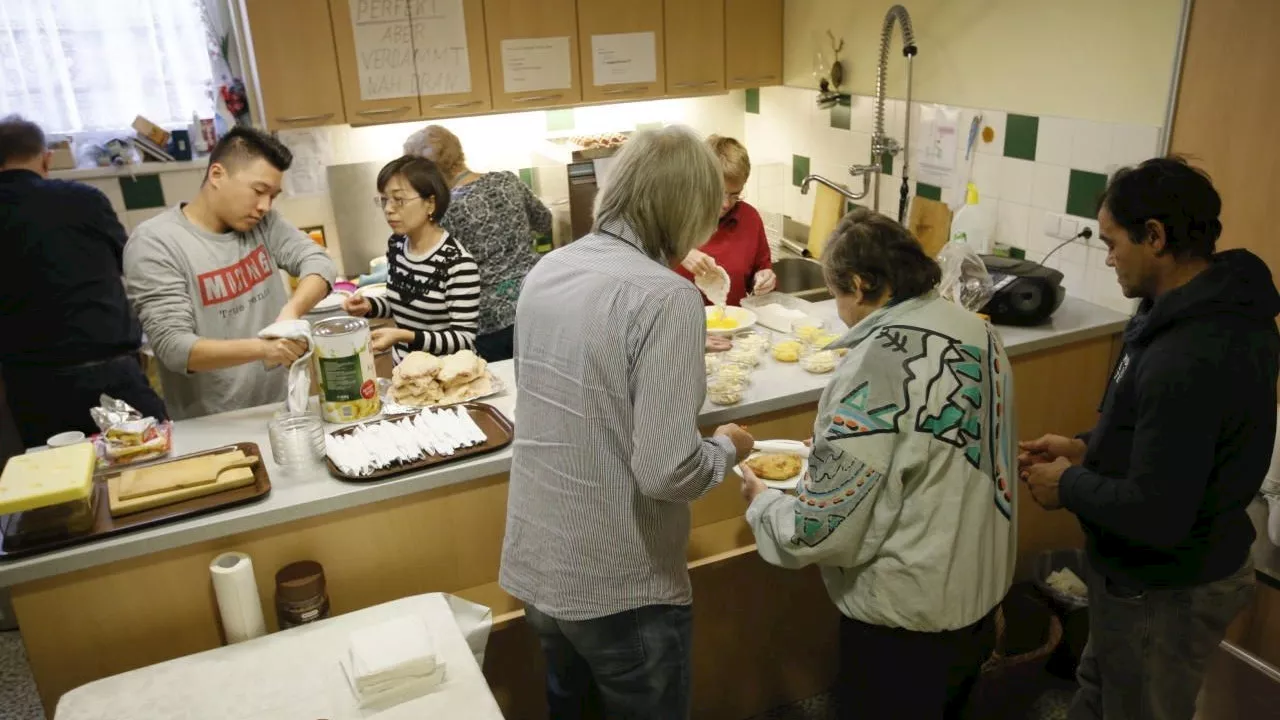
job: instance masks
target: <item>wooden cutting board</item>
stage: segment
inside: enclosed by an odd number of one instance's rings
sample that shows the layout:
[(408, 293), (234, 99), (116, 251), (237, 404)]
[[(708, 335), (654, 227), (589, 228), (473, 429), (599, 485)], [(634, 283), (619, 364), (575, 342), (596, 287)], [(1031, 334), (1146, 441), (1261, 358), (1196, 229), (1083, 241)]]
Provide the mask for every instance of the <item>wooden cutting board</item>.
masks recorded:
[(121, 499), (127, 500), (179, 489), (212, 483), (217, 477), (219, 469), (231, 463), (243, 460), (245, 456), (240, 450), (163, 463), (142, 468), (125, 470), (119, 477), (119, 490)]
[(812, 258), (821, 258), (826, 242), (844, 215), (845, 197), (839, 193), (823, 184), (816, 184), (814, 203), (807, 248)]
[(222, 472), (213, 482), (154, 494), (129, 500), (120, 499), (120, 475), (107, 478), (110, 513), (113, 517), (119, 517), (247, 486), (253, 484), (256, 480), (253, 468), (238, 468)]
[(949, 239), (952, 214), (946, 203), (933, 200), (916, 195), (911, 202), (908, 223), (908, 228), (920, 243), (927, 256), (934, 258)]

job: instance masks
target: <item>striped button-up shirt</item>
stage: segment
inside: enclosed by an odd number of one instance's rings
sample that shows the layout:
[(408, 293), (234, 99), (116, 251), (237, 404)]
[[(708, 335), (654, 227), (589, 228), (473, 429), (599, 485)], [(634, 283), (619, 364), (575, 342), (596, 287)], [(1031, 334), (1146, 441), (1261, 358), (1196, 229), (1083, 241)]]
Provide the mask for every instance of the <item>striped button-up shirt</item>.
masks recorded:
[(643, 253), (632, 230), (617, 223), (546, 256), (527, 277), (518, 304), (516, 323), (517, 400), (514, 444), (500, 582), (505, 591), (561, 620), (586, 620), (653, 604), (688, 605), (693, 599), (685, 560), (690, 518), (688, 504), (719, 484), (737, 456), (726, 438), (701, 438), (697, 418), (705, 397), (703, 303), (693, 285)]

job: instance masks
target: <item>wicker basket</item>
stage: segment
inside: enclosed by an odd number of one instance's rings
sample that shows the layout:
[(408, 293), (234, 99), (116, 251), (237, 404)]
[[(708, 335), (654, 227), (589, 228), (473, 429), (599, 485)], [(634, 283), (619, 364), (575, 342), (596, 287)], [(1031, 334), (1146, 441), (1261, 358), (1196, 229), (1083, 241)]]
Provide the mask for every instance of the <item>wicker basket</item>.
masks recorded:
[[(1024, 718), (1042, 690), (1046, 663), (1063, 639), (1063, 628), (1061, 622), (1053, 610), (1036, 595), (1033, 587), (1015, 586), (996, 612), (996, 650), (984, 664), (970, 704), (970, 716), (976, 718)], [(1043, 618), (1043, 626), (1036, 620), (1036, 626), (1043, 628), (1044, 641), (1032, 650), (1010, 655), (1006, 650), (1017, 639), (1010, 636), (1010, 625), (1005, 614), (1007, 609), (1011, 612), (1025, 613), (1030, 611)], [(1020, 617), (1019, 627), (1030, 627)]]

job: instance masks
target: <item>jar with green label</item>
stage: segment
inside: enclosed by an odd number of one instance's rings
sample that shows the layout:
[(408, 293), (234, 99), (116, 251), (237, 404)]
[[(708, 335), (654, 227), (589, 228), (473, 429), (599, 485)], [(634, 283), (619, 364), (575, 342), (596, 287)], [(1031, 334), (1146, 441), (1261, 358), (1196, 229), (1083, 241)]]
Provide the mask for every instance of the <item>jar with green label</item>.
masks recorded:
[(312, 327), (313, 355), (319, 387), (321, 412), (326, 421), (334, 423), (349, 423), (375, 416), (381, 411), (381, 401), (378, 395), (369, 324), (365, 319), (353, 317), (335, 317), (315, 322)]

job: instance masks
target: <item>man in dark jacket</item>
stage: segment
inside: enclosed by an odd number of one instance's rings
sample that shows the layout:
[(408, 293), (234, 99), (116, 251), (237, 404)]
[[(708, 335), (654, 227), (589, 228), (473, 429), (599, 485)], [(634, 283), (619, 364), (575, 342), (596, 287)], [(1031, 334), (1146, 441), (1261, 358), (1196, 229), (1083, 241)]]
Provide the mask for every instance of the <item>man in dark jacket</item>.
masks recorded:
[(1124, 294), (1142, 301), (1124, 333), (1125, 346), (1112, 375), (1095, 429), (1073, 439), (1051, 434), (1022, 444), (1021, 472), (1037, 502), (1048, 509), (1063, 507), (1077, 515), (1087, 536), (1090, 636), (1078, 672), (1080, 687), (1071, 707), (1070, 720), (1191, 720), (1206, 663), (1234, 617), (1250, 601), (1254, 583), (1250, 549), (1255, 533), (1245, 511), (1268, 470), (1276, 427), (1276, 393), (1280, 340), (1275, 324), (1280, 298), (1266, 264), (1244, 249), (1213, 253), (1221, 230), (1221, 200), (1207, 175), (1176, 158), (1161, 158), (1116, 173), (1104, 193), (1098, 217), (1102, 238)]
[(10, 409), (25, 447), (42, 445), (49, 436), (66, 430), (97, 431), (88, 412), (103, 393), (127, 402), (144, 414), (164, 419), (165, 405), (150, 387), (137, 358), (142, 336), (139, 324), (127, 301), (122, 281), (122, 252), (127, 236), (103, 192), (83, 183), (47, 179), (49, 158), (41, 128), (17, 117), (0, 118), (0, 248), (11, 271), (0, 286), (0, 365)]

